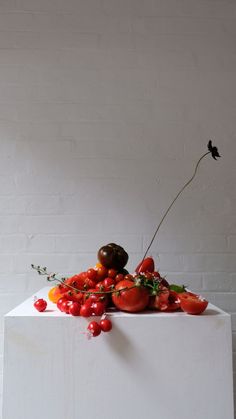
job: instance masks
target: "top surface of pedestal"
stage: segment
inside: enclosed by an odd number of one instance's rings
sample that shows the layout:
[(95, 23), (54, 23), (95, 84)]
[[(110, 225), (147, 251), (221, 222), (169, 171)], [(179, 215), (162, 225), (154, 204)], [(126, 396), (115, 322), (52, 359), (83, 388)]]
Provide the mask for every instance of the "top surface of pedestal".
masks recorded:
[[(56, 305), (48, 301), (48, 292), (51, 287), (44, 287), (32, 296), (23, 302), (4, 316), (9, 317), (19, 317), (24, 316), (36, 317), (40, 316), (49, 317), (71, 317), (66, 314), (61, 312), (57, 309)], [(168, 313), (156, 311), (147, 311), (139, 313), (127, 313), (110, 309), (108, 312), (109, 315), (116, 317), (146, 316), (151, 317), (168, 317), (172, 318), (177, 317), (183, 317), (185, 316), (193, 318), (199, 317), (200, 316), (190, 316), (183, 312), (172, 312)], [(219, 308), (211, 304), (209, 304), (205, 312), (200, 317), (210, 316), (231, 316)], [(38, 298), (44, 298), (48, 302), (47, 309), (43, 312), (39, 312), (34, 308), (33, 304), (35, 295)]]

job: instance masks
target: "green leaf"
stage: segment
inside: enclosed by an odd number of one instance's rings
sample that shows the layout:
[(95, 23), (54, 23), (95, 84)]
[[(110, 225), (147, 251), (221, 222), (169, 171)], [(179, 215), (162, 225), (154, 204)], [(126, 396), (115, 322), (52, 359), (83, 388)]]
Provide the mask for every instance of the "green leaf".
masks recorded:
[(184, 285), (180, 286), (181, 285), (171, 284), (170, 286), (170, 290), (174, 291), (178, 293), (182, 293), (186, 291), (186, 289)]

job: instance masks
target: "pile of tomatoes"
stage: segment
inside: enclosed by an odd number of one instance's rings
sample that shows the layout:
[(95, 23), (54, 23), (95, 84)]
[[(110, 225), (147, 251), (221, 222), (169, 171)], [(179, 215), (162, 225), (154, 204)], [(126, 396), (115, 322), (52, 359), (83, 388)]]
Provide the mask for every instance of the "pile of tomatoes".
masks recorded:
[[(188, 314), (197, 315), (201, 314), (206, 309), (208, 302), (200, 296), (194, 293), (187, 291), (185, 287), (173, 284), (172, 285), (156, 271), (154, 261), (152, 257), (145, 258), (137, 267), (134, 274), (130, 274), (123, 266), (128, 257), (127, 253), (119, 246), (112, 243), (100, 249), (99, 253), (104, 263), (106, 255), (110, 256), (105, 266), (99, 262), (95, 267), (79, 273), (63, 280), (56, 278), (54, 273), (48, 276), (48, 280), (60, 282), (51, 288), (48, 294), (49, 300), (57, 305), (57, 308), (64, 313), (74, 316), (79, 316), (88, 318), (94, 316), (101, 317), (100, 322), (95, 321), (91, 321), (88, 326), (88, 333), (93, 337), (97, 336), (102, 332), (109, 332), (112, 328), (112, 324), (110, 320), (106, 318), (106, 314), (111, 308), (132, 313), (140, 312), (146, 310), (156, 310), (162, 312), (184, 311)], [(39, 311), (45, 311), (47, 304), (45, 300), (41, 299), (34, 302), (34, 307)], [(31, 266), (37, 270), (39, 274), (48, 275), (45, 268)], [(112, 267), (112, 258), (114, 259), (116, 268)]]

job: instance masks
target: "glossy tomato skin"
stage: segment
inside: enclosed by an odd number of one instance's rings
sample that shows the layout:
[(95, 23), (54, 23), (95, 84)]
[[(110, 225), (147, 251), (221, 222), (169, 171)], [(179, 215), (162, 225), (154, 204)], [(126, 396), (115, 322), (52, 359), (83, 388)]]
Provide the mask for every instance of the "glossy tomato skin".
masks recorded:
[(85, 303), (81, 306), (80, 311), (80, 316), (84, 317), (88, 317), (92, 316), (92, 308), (90, 303)]
[(111, 331), (112, 327), (112, 322), (108, 319), (104, 319), (100, 321), (100, 326), (103, 332), (107, 332)]
[(104, 303), (97, 301), (99, 302), (94, 302), (91, 306), (92, 310), (92, 314), (96, 316), (100, 316), (105, 313), (105, 308), (106, 308)]
[(40, 312), (46, 311), (45, 310), (47, 306), (47, 302), (44, 299), (40, 298), (41, 299), (36, 300), (34, 304), (34, 307)]
[(63, 294), (63, 298), (67, 299), (67, 300), (75, 302), (82, 303), (83, 299), (83, 293), (78, 292), (71, 290), (67, 291), (67, 292)]
[(135, 271), (137, 273), (154, 272), (155, 268), (155, 266), (154, 261), (152, 257), (147, 257), (142, 261), (140, 262)]
[(95, 269), (91, 268), (90, 267), (87, 271), (87, 277), (93, 281), (97, 282), (96, 281), (97, 277), (97, 271)]
[(79, 303), (77, 302), (72, 302), (72, 303), (69, 307), (69, 314), (73, 315), (74, 316), (79, 316), (80, 314), (80, 309), (81, 307)]
[(208, 301), (196, 294), (189, 292), (184, 292), (179, 294), (180, 304), (181, 309), (188, 314), (197, 315), (198, 315), (204, 312), (208, 305)]
[(95, 337), (99, 335), (100, 335), (101, 331), (102, 331), (101, 326), (95, 321), (91, 321), (93, 322), (90, 322), (87, 328), (93, 337)]
[(132, 312), (138, 312), (143, 310), (147, 307), (149, 300), (149, 295), (147, 289), (143, 287), (135, 287), (135, 282), (128, 280), (124, 280), (117, 283), (115, 289), (118, 291), (127, 288), (129, 288), (125, 290), (120, 292), (119, 294), (115, 293), (112, 294), (112, 300), (115, 306), (119, 309), (123, 311)]

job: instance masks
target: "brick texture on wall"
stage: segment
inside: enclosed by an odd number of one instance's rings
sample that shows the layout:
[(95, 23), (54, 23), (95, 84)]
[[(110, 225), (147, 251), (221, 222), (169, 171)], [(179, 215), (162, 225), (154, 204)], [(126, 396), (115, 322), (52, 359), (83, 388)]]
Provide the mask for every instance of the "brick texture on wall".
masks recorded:
[(63, 275), (79, 272), (96, 263), (97, 250), (101, 245), (114, 241), (124, 246), (130, 255), (128, 268), (131, 272), (140, 260), (153, 233), (164, 212), (184, 182), (191, 177), (196, 161), (205, 151), (209, 138), (218, 146), (222, 158), (216, 162), (209, 156), (202, 162), (197, 177), (168, 215), (150, 252), (155, 257), (158, 269), (172, 281), (185, 284), (204, 295), (213, 303), (232, 314), (235, 372), (236, 368), (236, 196), (235, 192), (236, 110), (236, 1), (230, 0), (0, 0), (0, 316), (0, 376), (2, 369), (3, 314), (46, 284), (30, 268), (31, 263), (41, 264)]

